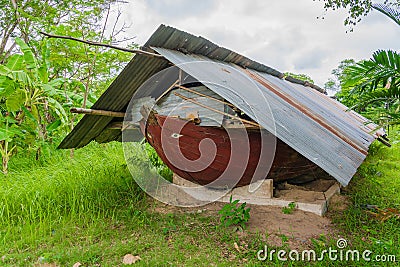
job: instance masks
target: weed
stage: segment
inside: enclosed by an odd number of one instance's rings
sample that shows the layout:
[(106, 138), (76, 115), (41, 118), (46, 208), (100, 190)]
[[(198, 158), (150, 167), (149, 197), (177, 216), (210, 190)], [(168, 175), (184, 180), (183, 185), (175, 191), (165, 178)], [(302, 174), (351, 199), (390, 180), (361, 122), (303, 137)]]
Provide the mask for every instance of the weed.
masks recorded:
[(239, 200), (232, 200), (232, 195), (230, 198), (230, 202), (223, 206), (223, 208), (218, 212), (221, 216), (220, 222), (221, 221), (226, 227), (233, 225), (240, 226), (243, 230), (245, 227), (245, 223), (247, 223), (250, 218), (250, 208), (246, 208), (247, 203), (245, 202), (239, 205), (238, 206)]
[(282, 212), (285, 214), (292, 214), (296, 207), (296, 203), (294, 202), (290, 202), (292, 203), (289, 203), (287, 207), (282, 207)]
[(176, 231), (177, 227), (174, 216), (174, 214), (168, 214), (167, 216), (168, 220), (167, 222), (167, 226), (162, 229), (163, 234), (165, 234), (165, 235), (171, 232)]

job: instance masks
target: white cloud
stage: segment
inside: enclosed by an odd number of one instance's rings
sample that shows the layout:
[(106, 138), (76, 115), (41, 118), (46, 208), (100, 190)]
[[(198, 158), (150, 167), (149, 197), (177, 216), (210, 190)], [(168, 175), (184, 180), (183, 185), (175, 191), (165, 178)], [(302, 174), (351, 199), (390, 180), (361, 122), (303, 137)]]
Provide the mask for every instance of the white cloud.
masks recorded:
[(216, 3), (212, 0), (204, 0), (200, 1), (196, 0), (147, 0), (146, 3), (153, 11), (159, 14), (163, 17), (171, 19), (179, 18), (181, 19), (186, 17), (195, 16), (203, 16), (211, 10)]
[[(399, 50), (400, 46), (400, 30), (395, 24), (381, 14), (374, 12), (370, 14), (359, 24), (355, 28), (353, 33), (347, 33), (343, 23), (346, 14), (345, 10), (335, 11), (329, 11), (325, 14), (322, 2), (309, 0), (282, 0), (278, 1), (266, 0), (254, 0), (250, 1), (234, 0), (208, 0), (204, 1), (182, 0), (135, 0), (126, 5), (123, 9), (125, 20), (134, 25), (127, 31), (127, 35), (137, 36), (136, 42), (143, 44), (160, 24), (165, 24), (209, 39), (213, 42), (284, 72), (304, 73), (312, 77), (321, 87), (329, 77), (332, 69), (336, 68), (340, 61), (347, 58), (353, 58), (357, 60), (370, 57), (375, 50), (388, 48)], [(316, 18), (324, 15), (324, 19)]]

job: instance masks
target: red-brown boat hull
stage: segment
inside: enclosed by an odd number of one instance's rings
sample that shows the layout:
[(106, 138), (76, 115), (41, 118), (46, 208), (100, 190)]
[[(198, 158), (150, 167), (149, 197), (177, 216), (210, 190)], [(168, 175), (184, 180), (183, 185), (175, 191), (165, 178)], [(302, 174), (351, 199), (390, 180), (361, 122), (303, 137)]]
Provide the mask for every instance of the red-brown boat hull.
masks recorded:
[[(318, 168), (316, 165), (278, 139), (272, 143), (270, 138), (262, 139), (261, 134), (270, 133), (256, 129), (247, 129), (248, 140), (241, 140), (244, 129), (229, 129), (229, 134), (223, 127), (209, 127), (196, 125), (178, 118), (172, 118), (156, 114), (148, 119), (146, 127), (142, 124), (142, 129), (146, 138), (166, 165), (175, 173), (185, 179), (203, 185), (210, 185), (214, 187), (233, 187), (243, 186), (260, 179), (272, 179), (279, 182), (307, 174)], [(207, 158), (199, 152), (200, 142), (205, 139), (209, 139), (213, 141), (216, 153)], [(236, 147), (242, 144), (244, 148), (249, 147), (248, 153), (234, 152), (241, 155), (231, 155), (232, 142), (236, 142)], [(261, 154), (261, 145), (262, 141), (265, 148), (270, 149), (265, 153)], [(230, 174), (226, 175), (227, 167)]]

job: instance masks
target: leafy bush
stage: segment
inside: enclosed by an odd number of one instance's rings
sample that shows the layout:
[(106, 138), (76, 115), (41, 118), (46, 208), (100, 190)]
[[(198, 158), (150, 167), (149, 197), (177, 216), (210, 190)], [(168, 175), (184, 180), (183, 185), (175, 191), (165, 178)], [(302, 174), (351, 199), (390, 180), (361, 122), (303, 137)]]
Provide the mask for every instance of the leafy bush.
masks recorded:
[(239, 200), (232, 200), (232, 195), (230, 198), (230, 202), (225, 205), (224, 206), (218, 213), (222, 216), (221, 217), (220, 221), (226, 226), (236, 225), (242, 227), (240, 228), (245, 228), (245, 223), (247, 223), (250, 218), (250, 208), (246, 208), (247, 203), (245, 202), (238, 206)]

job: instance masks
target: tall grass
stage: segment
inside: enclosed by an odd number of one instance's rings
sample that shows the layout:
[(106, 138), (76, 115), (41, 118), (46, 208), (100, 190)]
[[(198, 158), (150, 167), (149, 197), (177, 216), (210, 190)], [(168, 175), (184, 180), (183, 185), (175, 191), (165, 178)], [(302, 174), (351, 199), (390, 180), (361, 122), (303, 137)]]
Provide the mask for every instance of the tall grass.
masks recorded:
[(56, 150), (50, 147), (47, 152), (42, 154), (42, 159), (36, 161), (34, 153), (25, 152), (23, 156), (14, 158), (11, 167), (12, 172), (6, 176), (0, 177), (0, 227), (4, 230), (0, 232), (1, 241), (7, 242), (7, 235), (19, 233), (6, 232), (10, 229), (17, 230), (26, 237), (30, 235), (34, 239), (44, 233), (51, 233), (56, 225), (66, 221), (76, 222), (83, 221), (94, 221), (100, 218), (113, 217), (115, 212), (122, 206), (139, 205), (145, 194), (137, 186), (127, 168), (123, 156), (121, 143), (112, 143), (104, 145), (92, 144), (84, 148), (75, 151), (75, 156), (71, 158), (68, 151)]

